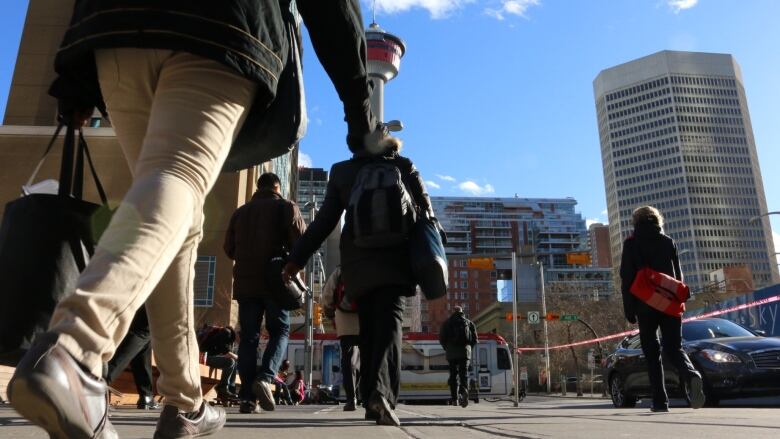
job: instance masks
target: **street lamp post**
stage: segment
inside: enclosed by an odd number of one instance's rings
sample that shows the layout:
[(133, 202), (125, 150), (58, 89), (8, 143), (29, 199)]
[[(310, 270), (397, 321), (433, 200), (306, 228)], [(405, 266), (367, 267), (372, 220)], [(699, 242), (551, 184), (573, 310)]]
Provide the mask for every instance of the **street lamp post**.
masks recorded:
[(547, 394), (551, 393), (552, 388), (551, 386), (549, 342), (547, 317), (547, 313), (544, 278), (544, 266), (541, 262), (537, 262), (539, 266), (540, 274), (540, 282), (542, 305), (542, 313), (544, 317), (543, 322), (544, 343), (545, 351), (545, 364), (547, 384)]
[(761, 218), (766, 216), (775, 215), (780, 215), (780, 211), (774, 211), (770, 212), (767, 212), (751, 218), (749, 220), (750, 223), (753, 223), (757, 221)]

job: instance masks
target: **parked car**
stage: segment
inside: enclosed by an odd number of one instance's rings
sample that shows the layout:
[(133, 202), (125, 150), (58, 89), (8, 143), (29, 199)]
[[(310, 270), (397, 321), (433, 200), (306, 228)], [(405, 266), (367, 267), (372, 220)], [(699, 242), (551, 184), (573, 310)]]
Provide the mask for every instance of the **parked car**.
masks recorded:
[[(709, 318), (684, 323), (682, 327), (683, 346), (697, 370), (702, 374), (707, 405), (715, 406), (723, 399), (780, 395), (780, 339), (767, 337), (727, 320), (718, 318)], [(642, 352), (638, 334), (624, 338), (605, 360), (605, 371), (613, 404), (617, 407), (634, 407), (639, 398), (651, 396), (651, 392), (645, 358)], [(681, 383), (676, 369), (664, 359), (665, 384), (670, 397), (682, 397), (689, 401), (687, 385)]]

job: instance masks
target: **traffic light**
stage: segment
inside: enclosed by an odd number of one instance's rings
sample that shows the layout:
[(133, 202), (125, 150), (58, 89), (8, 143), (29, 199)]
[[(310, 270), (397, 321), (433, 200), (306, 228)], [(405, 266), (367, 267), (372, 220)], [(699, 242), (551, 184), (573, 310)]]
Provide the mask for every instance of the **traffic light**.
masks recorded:
[(313, 310), (312, 325), (316, 327), (320, 326), (322, 323), (322, 312), (321, 305), (317, 303), (313, 303)]
[(548, 312), (545, 317), (545, 320), (551, 321), (554, 320), (559, 320), (560, 318), (560, 314), (558, 313)]

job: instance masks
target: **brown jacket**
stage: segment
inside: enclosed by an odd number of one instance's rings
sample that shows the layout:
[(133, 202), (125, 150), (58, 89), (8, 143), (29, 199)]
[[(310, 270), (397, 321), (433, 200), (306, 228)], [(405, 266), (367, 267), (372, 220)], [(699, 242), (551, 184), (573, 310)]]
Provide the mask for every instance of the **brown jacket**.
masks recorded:
[(224, 245), (226, 255), (235, 261), (233, 272), (234, 281), (233, 288), (233, 297), (237, 300), (264, 297), (267, 293), (265, 274), (266, 264), (271, 258), (280, 254), (282, 247), (289, 251), (297, 240), (304, 232), (306, 227), (298, 206), (293, 202), (285, 199), (277, 193), (267, 190), (258, 190), (249, 202), (235, 211), (231, 218)]

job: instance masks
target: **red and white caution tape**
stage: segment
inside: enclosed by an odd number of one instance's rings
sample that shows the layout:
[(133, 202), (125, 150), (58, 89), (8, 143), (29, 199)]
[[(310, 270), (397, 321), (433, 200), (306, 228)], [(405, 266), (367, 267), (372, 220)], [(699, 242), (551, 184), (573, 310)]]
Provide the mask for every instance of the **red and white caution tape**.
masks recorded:
[[(693, 321), (705, 318), (713, 317), (733, 312), (774, 302), (780, 301), (780, 295), (767, 298), (744, 304), (739, 305), (695, 316), (684, 318), (683, 322)], [(566, 344), (551, 346), (547, 349), (553, 350), (596, 343), (612, 339), (621, 338), (638, 333), (638, 329), (626, 331), (602, 337)], [(516, 350), (520, 352), (540, 351), (544, 351), (545, 347), (520, 347)]]

